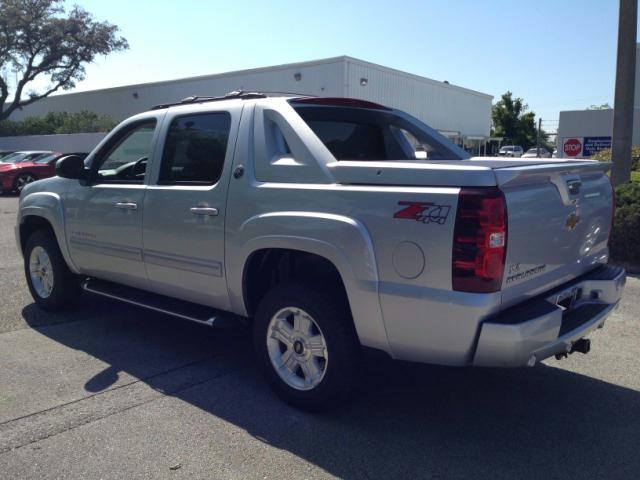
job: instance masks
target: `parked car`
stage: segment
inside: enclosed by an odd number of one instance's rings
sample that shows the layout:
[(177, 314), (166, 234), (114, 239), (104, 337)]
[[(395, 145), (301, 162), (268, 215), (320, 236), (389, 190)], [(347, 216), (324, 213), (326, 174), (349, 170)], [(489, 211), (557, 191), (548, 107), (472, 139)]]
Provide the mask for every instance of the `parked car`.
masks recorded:
[(10, 150), (0, 150), (0, 162), (1, 162), (3, 158), (8, 156), (14, 153), (16, 151)]
[(536, 147), (528, 150), (522, 156), (522, 158), (551, 158), (551, 154), (549, 151), (542, 147)]
[(0, 163), (14, 163), (18, 162), (34, 160), (40, 157), (54, 153), (55, 152), (49, 151), (16, 151), (4, 157), (0, 160)]
[(504, 146), (500, 148), (498, 152), (498, 156), (515, 157), (520, 157), (524, 154), (523, 149), (521, 146), (507, 145), (509, 146)]
[(0, 192), (10, 192), (14, 191), (20, 193), (24, 186), (37, 180), (47, 178), (55, 175), (55, 164), (60, 159), (70, 155), (78, 156), (84, 159), (88, 153), (74, 153), (68, 154), (56, 152), (41, 153), (37, 154), (33, 153), (21, 156), (12, 157), (8, 163), (0, 163)]
[[(619, 301), (625, 284), (625, 270), (607, 264), (612, 214), (612, 188), (606, 173), (611, 164), (591, 161), (529, 162), (474, 158), (433, 129), (408, 114), (367, 101), (341, 98), (269, 97), (263, 94), (236, 92), (220, 98), (191, 98), (177, 104), (161, 105), (122, 122), (83, 160), (73, 155), (57, 162), (57, 176), (26, 185), (21, 193), (16, 229), (18, 245), (23, 255), (27, 285), (38, 307), (57, 311), (74, 303), (83, 290), (211, 326), (251, 323), (257, 357), (272, 388), (289, 403), (308, 409), (322, 409), (341, 401), (358, 378), (361, 347), (375, 348), (397, 359), (457, 366), (530, 367), (550, 356), (589, 351), (588, 335), (602, 325)], [(419, 159), (410, 137), (419, 142), (427, 157)]]
[(552, 158), (559, 158), (558, 151), (558, 149), (556, 148), (554, 148), (552, 154)]

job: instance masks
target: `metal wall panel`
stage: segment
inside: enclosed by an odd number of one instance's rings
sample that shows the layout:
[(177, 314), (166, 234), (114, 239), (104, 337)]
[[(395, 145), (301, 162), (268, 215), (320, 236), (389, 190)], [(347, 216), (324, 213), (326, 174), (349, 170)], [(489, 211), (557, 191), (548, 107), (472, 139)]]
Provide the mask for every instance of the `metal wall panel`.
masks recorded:
[[(275, 67), (161, 82), (60, 95), (48, 97), (12, 114), (11, 120), (19, 120), (26, 117), (43, 115), (50, 111), (60, 111), (77, 112), (81, 110), (89, 110), (109, 115), (118, 121), (146, 110), (157, 104), (173, 102), (192, 95), (213, 96), (221, 95), (236, 90), (281, 91), (332, 96), (343, 96), (343, 63), (340, 58), (330, 61), (310, 62), (288, 66)], [(293, 76), (299, 72), (301, 76), (299, 81)]]
[[(459, 131), (462, 135), (488, 137), (490, 132), (490, 121), (492, 96), (421, 77), (355, 60), (349, 58), (347, 68), (347, 96), (369, 100), (406, 111), (439, 130)], [(367, 80), (366, 86), (360, 85), (363, 78)]]
[[(337, 58), (213, 75), (53, 96), (39, 101), (12, 115), (11, 120), (18, 120), (30, 116), (42, 115), (50, 111), (64, 111), (73, 112), (88, 110), (109, 115), (116, 120), (121, 120), (161, 103), (173, 102), (192, 95), (221, 95), (234, 90), (285, 91), (324, 96), (349, 96), (370, 100), (407, 111), (439, 130), (459, 131), (462, 135), (488, 136), (490, 127), (491, 96), (380, 66), (348, 57)], [(367, 78), (368, 82), (365, 87), (360, 86), (360, 78)], [(300, 80), (294, 77), (299, 72)]]

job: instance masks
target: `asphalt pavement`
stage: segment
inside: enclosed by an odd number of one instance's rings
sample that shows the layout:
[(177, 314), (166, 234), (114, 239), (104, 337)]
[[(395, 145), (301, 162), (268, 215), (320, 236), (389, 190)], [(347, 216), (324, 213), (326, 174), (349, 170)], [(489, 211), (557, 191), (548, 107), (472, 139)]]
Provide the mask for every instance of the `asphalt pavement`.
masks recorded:
[(77, 308), (64, 314), (48, 314), (34, 306), (24, 282), (22, 261), (15, 244), (13, 229), (18, 198), (1, 196), (0, 205), (0, 478), (5, 479), (163, 479), (403, 478), (545, 479), (590, 478), (640, 479), (640, 279), (629, 278), (623, 302), (601, 330), (592, 335), (592, 351), (587, 355), (575, 354), (563, 361), (549, 360), (533, 368), (513, 370), (450, 368), (392, 362), (372, 355), (363, 366), (356, 394), (350, 402), (329, 413), (312, 415), (292, 409), (279, 401), (266, 386), (254, 365), (249, 333), (245, 328), (215, 330), (87, 294)]

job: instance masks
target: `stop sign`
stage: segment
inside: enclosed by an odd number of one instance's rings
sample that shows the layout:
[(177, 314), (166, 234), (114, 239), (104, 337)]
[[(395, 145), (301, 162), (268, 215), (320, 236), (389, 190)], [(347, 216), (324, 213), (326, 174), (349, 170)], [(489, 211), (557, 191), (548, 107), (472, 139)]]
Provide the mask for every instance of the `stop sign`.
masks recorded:
[(582, 145), (580, 141), (576, 138), (572, 138), (565, 141), (563, 150), (566, 155), (573, 157), (579, 155), (582, 150)]

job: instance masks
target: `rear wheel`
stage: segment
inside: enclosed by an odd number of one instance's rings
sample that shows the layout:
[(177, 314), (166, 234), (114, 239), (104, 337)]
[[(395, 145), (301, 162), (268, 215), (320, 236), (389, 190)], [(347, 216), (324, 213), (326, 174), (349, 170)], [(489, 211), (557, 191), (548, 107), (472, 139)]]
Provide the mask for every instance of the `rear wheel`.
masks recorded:
[(27, 184), (31, 183), (35, 181), (36, 181), (36, 177), (31, 174), (20, 174), (16, 179), (14, 183), (14, 188), (17, 193), (21, 193), (21, 192)]
[(256, 314), (254, 326), (254, 339), (257, 355), (269, 383), (283, 400), (297, 407), (309, 410), (321, 410), (333, 406), (350, 393), (358, 366), (360, 348), (346, 302), (336, 300), (336, 295), (308, 286), (289, 283), (276, 286), (261, 301)]
[(24, 264), (26, 280), (31, 294), (37, 305), (46, 310), (53, 311), (62, 309), (71, 305), (78, 299), (80, 292), (80, 286), (78, 278), (68, 268), (56, 241), (50, 232), (43, 230), (38, 230), (29, 237), (26, 243), (24, 251)]

